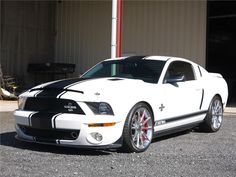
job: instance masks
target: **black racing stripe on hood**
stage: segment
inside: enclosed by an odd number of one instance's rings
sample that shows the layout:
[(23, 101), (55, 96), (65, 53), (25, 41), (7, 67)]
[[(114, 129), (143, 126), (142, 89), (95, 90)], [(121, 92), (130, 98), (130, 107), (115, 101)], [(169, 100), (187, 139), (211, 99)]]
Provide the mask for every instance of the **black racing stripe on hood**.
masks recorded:
[(44, 87), (42, 88), (61, 88), (61, 89), (71, 85), (71, 84), (86, 80), (88, 80), (88, 78), (75, 78), (71, 79), (67, 79), (58, 81), (51, 84), (47, 85)]
[[(33, 88), (35, 89), (31, 89), (30, 92), (35, 91), (52, 91), (50, 92), (54, 91), (52, 92), (59, 91), (57, 92), (61, 91), (60, 92), (64, 91), (68, 92), (67, 91), (71, 92), (75, 92), (83, 94), (85, 93), (83, 91), (68, 89), (54, 88)], [(40, 94), (39, 92), (37, 95)]]
[[(72, 86), (84, 81), (87, 80), (92, 79), (90, 78), (72, 78), (74, 79), (69, 79), (61, 80), (45, 86), (45, 87), (31, 89), (30, 92), (38, 90), (39, 92), (38, 91), (35, 95), (35, 97), (56, 97), (64, 92), (65, 93), (67, 91), (73, 91), (71, 90), (67, 88), (70, 86)], [(84, 93), (81, 91), (74, 91), (75, 92)]]
[(60, 94), (64, 92), (64, 90), (62, 89), (57, 89), (49, 88), (47, 89), (43, 89), (42, 91), (35, 95), (35, 97), (50, 97), (54, 98), (58, 96)]

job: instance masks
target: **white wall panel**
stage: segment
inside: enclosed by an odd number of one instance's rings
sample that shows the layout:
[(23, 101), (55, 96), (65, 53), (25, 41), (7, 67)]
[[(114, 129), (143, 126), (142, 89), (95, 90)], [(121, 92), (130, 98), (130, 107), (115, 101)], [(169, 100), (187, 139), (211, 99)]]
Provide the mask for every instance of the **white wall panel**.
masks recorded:
[(123, 18), (124, 23), (123, 30), (123, 54), (159, 55), (176, 56), (189, 58), (205, 66), (206, 38), (206, 1), (124, 1), (124, 14)]

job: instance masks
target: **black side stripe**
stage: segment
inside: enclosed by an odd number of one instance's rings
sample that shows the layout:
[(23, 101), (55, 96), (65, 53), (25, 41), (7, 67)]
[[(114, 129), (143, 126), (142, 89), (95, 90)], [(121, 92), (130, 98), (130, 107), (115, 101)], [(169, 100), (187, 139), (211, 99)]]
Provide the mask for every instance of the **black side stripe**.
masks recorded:
[(184, 119), (190, 118), (196, 116), (200, 115), (205, 114), (208, 112), (206, 111), (199, 111), (201, 112), (192, 113), (194, 114), (189, 114), (181, 116), (170, 118), (172, 119), (168, 119), (164, 120), (167, 122), (165, 123), (168, 123), (181, 120)]
[(204, 98), (204, 89), (202, 89), (202, 96), (199, 109), (201, 110), (202, 109), (202, 105)]

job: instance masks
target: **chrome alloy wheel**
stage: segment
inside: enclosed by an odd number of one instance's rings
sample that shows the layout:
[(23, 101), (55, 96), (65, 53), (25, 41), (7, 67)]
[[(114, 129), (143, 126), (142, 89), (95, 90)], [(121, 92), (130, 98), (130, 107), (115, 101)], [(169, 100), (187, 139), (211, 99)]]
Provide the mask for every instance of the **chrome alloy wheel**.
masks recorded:
[(215, 99), (212, 103), (211, 110), (212, 121), (211, 123), (213, 128), (215, 129), (219, 129), (222, 123), (223, 117), (223, 111), (222, 104), (219, 99)]
[(153, 132), (153, 125), (152, 121), (151, 114), (148, 109), (145, 108), (145, 107), (141, 107), (137, 109), (136, 109), (132, 117), (131, 122), (131, 139), (133, 146), (134, 146), (138, 149), (146, 149), (150, 144), (152, 140)]

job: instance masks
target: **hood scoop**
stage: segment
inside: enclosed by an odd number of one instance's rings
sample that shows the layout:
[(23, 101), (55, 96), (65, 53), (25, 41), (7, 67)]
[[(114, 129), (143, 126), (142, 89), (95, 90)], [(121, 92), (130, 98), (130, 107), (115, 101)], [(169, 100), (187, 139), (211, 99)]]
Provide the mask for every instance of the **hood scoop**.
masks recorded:
[(123, 80), (125, 79), (117, 78), (113, 78), (111, 79), (107, 79), (110, 81), (118, 81)]
[(50, 88), (45, 88), (47, 87), (43, 88), (35, 88), (30, 90), (29, 92), (36, 91), (52, 92), (67, 92), (67, 91), (80, 93), (83, 94), (85, 93), (82, 91), (69, 89), (64, 88), (66, 89), (62, 88), (52, 88), (54, 87)]

